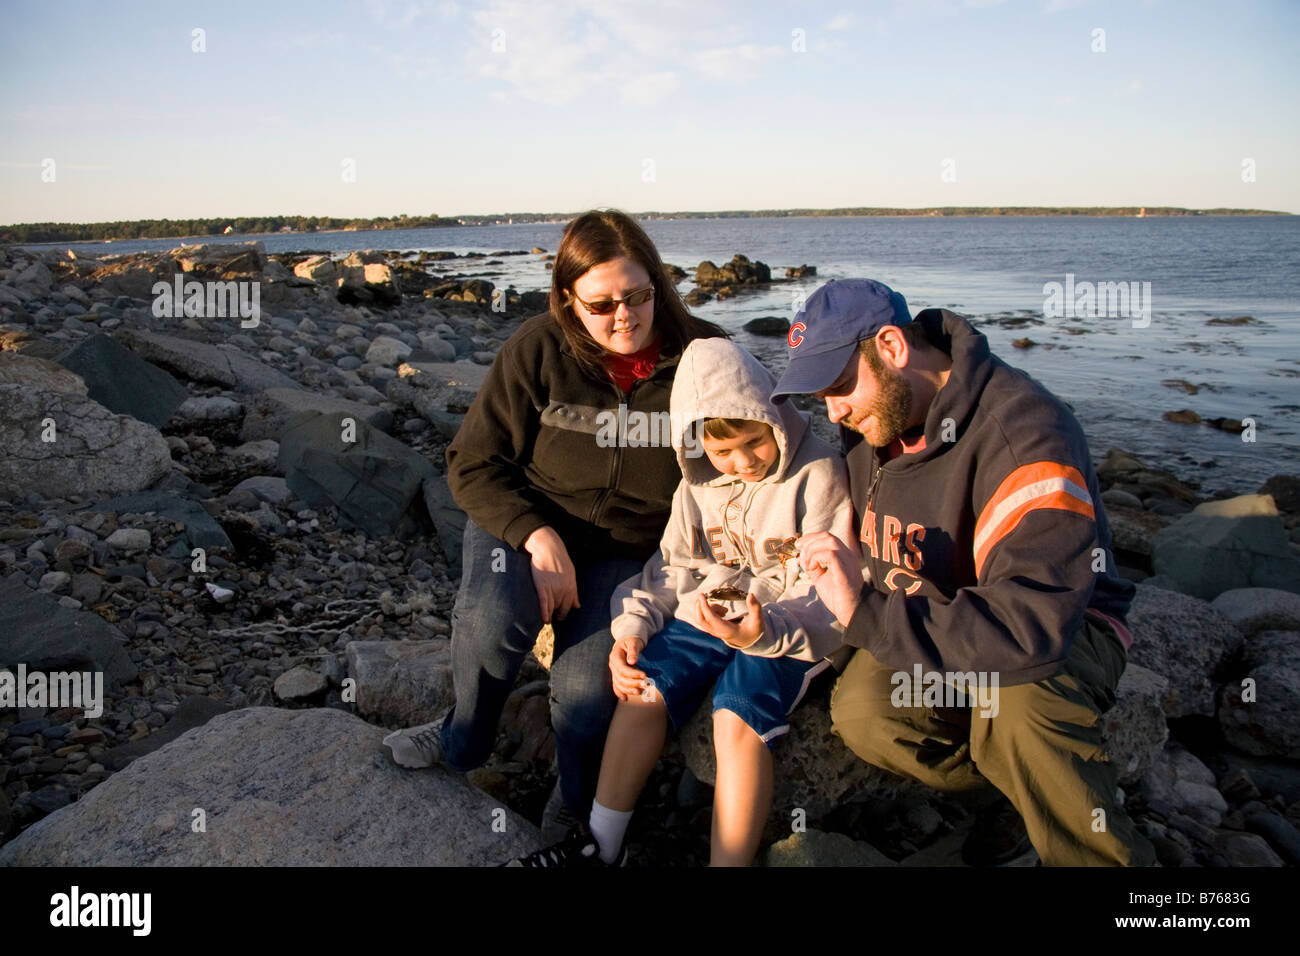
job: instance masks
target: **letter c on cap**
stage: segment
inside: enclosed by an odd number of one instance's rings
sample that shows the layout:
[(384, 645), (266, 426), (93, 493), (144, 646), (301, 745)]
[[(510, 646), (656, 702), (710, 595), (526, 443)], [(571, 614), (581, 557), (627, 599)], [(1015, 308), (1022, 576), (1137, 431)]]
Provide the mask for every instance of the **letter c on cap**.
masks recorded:
[(796, 322), (791, 327), (787, 337), (788, 343), (791, 348), (796, 348), (803, 340), (802, 332), (806, 330), (806, 325), (801, 322)]

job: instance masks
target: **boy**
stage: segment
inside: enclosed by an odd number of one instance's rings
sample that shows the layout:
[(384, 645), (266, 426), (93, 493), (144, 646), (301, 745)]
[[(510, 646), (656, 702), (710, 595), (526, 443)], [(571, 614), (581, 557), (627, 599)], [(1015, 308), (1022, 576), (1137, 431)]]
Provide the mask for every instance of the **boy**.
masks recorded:
[(637, 799), (663, 748), (667, 718), (679, 729), (693, 714), (715, 677), (713, 728), (717, 768), (710, 865), (750, 865), (756, 853), (772, 798), (772, 745), (789, 729), (787, 718), (830, 653), (841, 645), (842, 628), (818, 599), (795, 554), (798, 536), (823, 530), (851, 541), (852, 511), (845, 468), (838, 453), (811, 433), (807, 419), (788, 404), (776, 408), (769, 399), (775, 380), (755, 359), (725, 339), (694, 340), (683, 353), (671, 393), (672, 440), (683, 472), (658, 554), (613, 593), (610, 666), (618, 704), (606, 740), (595, 801), (588, 826), (578, 826), (565, 841), (510, 864), (523, 866), (622, 865), (627, 858), (621, 843)]

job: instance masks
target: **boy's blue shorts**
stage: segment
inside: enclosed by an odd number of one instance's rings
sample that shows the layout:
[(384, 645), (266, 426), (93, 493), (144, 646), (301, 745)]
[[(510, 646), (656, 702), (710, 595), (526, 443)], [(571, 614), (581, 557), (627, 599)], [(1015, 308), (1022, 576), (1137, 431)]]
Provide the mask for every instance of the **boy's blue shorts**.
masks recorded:
[(636, 663), (663, 698), (669, 717), (679, 730), (697, 711), (711, 682), (717, 678), (712, 700), (714, 711), (725, 709), (736, 713), (771, 749), (776, 739), (789, 731), (788, 715), (795, 709), (813, 678), (830, 664), (826, 661), (811, 662), (782, 657), (773, 658), (747, 655), (687, 623), (674, 620), (647, 642)]

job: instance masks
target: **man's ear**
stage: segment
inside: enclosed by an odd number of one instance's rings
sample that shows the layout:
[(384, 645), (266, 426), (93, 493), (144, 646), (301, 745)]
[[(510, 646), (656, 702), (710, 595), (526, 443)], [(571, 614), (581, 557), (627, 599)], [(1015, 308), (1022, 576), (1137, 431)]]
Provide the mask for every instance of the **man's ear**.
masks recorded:
[(910, 345), (899, 326), (888, 325), (881, 328), (875, 337), (877, 352), (881, 360), (896, 370), (900, 370), (906, 367), (910, 359)]

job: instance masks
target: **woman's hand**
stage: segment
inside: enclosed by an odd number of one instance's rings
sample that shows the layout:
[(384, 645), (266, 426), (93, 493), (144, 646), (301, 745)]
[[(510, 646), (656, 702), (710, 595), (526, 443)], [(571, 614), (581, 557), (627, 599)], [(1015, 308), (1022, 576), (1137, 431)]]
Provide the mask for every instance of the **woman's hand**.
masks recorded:
[(736, 649), (743, 649), (755, 643), (764, 634), (764, 623), (761, 613), (761, 603), (751, 594), (746, 594), (746, 615), (736, 623), (725, 619), (720, 612), (724, 610), (721, 606), (711, 605), (703, 594), (697, 596), (697, 611), (701, 621), (702, 629)]
[(550, 526), (544, 526), (531, 533), (524, 543), (525, 550), (530, 554), (532, 575), (538, 598), (543, 623), (551, 623), (553, 614), (556, 620), (563, 620), (572, 608), (581, 606), (577, 590), (575, 569), (562, 539)]
[(639, 637), (626, 637), (616, 642), (611, 650), (609, 657), (609, 664), (614, 692), (618, 699), (624, 701), (643, 694), (645, 677), (644, 672), (634, 667), (640, 651), (645, 648), (645, 640)]
[(809, 575), (819, 598), (841, 624), (847, 627), (861, 601), (863, 581), (859, 555), (829, 532), (820, 532), (801, 537), (799, 560)]

